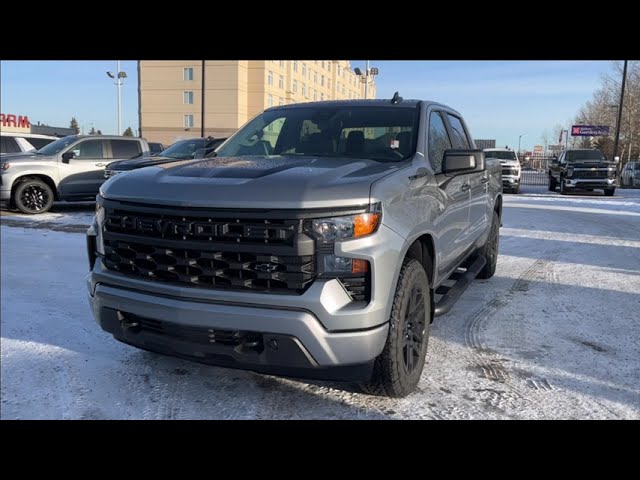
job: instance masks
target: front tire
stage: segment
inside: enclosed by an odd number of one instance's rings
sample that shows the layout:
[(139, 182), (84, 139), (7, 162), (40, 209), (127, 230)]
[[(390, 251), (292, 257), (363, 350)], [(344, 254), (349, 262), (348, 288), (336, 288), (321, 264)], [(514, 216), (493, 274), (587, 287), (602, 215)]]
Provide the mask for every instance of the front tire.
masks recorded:
[(478, 254), (485, 257), (486, 263), (482, 270), (478, 273), (477, 278), (484, 279), (491, 278), (495, 273), (497, 262), (499, 246), (499, 234), (500, 218), (495, 210), (493, 213), (493, 218), (490, 231), (489, 236), (485, 244), (479, 249)]
[(568, 189), (566, 188), (566, 184), (565, 179), (561, 179), (560, 188), (560, 193), (561, 195), (565, 195), (568, 193)]
[(611, 188), (613, 189), (605, 189), (604, 191), (604, 195), (607, 196), (613, 196), (615, 192), (615, 188)]
[(414, 259), (404, 259), (393, 302), (388, 336), (383, 352), (375, 360), (371, 381), (361, 385), (365, 393), (395, 397), (403, 397), (413, 392), (418, 384), (424, 367), (431, 324), (430, 293), (427, 275), (420, 262)]
[(44, 182), (38, 179), (30, 179), (22, 182), (16, 187), (13, 198), (13, 202), (18, 210), (26, 214), (38, 214), (47, 212), (53, 204), (54, 200), (54, 194), (51, 188)]

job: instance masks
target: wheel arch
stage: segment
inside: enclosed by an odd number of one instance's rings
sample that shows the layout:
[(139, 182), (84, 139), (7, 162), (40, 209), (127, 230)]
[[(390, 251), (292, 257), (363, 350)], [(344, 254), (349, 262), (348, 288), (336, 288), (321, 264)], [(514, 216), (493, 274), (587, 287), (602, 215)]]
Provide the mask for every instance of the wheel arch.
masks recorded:
[(54, 200), (59, 200), (59, 196), (57, 188), (54, 180), (50, 176), (43, 174), (25, 174), (15, 179), (12, 185), (11, 190), (11, 203), (14, 204), (14, 195), (16, 190), (19, 185), (25, 181), (36, 179), (40, 180), (47, 184), (52, 190), (54, 195)]

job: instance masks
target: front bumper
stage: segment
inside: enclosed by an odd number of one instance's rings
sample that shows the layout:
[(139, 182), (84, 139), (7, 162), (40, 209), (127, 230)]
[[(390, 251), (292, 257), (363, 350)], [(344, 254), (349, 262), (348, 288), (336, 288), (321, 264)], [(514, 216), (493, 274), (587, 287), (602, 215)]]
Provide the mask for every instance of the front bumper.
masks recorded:
[[(335, 254), (369, 260), (371, 267), (371, 301), (367, 304), (352, 301), (342, 284), (337, 279), (317, 279), (302, 295), (282, 295), (191, 287), (131, 277), (106, 269), (100, 258), (90, 257), (91, 270), (86, 279), (90, 302), (97, 323), (119, 340), (146, 349), (208, 363), (269, 373), (309, 378), (364, 379), (369, 375), (373, 361), (382, 352), (388, 333), (388, 322), (395, 286), (395, 268), (405, 240), (386, 226), (382, 224), (376, 234), (336, 244)], [(138, 317), (166, 324), (168, 329), (200, 329), (247, 333), (259, 337), (264, 349), (258, 356), (254, 351), (247, 355), (235, 347), (188, 342), (183, 338), (160, 336), (153, 332), (136, 332), (126, 326), (129, 317)], [(270, 350), (269, 345), (273, 338), (293, 355), (287, 356)], [(88, 249), (93, 252), (95, 230), (90, 228), (88, 238)]]
[(11, 192), (10, 185), (7, 189), (5, 184), (3, 182), (1, 190), (0, 191), (0, 201), (6, 202), (10, 200), (11, 198)]
[(520, 184), (520, 177), (510, 176), (504, 176), (503, 175), (502, 180), (503, 187), (508, 189), (517, 188)]
[(604, 189), (615, 188), (617, 185), (616, 179), (565, 179), (565, 188), (588, 189), (590, 188), (595, 189)]

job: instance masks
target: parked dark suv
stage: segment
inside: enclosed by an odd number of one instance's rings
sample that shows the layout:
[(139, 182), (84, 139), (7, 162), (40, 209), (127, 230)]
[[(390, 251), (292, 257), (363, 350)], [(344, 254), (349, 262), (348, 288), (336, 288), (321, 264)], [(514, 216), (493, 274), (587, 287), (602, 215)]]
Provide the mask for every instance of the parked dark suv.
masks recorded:
[(620, 187), (640, 187), (640, 160), (627, 162), (621, 173), (620, 182)]
[(558, 158), (553, 160), (549, 168), (549, 190), (554, 192), (559, 185), (561, 194), (566, 194), (570, 191), (577, 189), (592, 191), (596, 189), (603, 189), (606, 196), (613, 196), (615, 191), (617, 170), (615, 163), (608, 161), (602, 151), (590, 149), (570, 149), (562, 152)]
[(113, 162), (107, 165), (105, 169), (105, 177), (109, 178), (119, 173), (149, 166), (178, 161), (179, 160), (189, 160), (207, 157), (209, 155), (227, 139), (209, 137), (207, 138), (194, 138), (179, 141), (173, 144), (165, 150), (156, 155), (151, 157), (145, 156), (140, 156), (129, 160)]

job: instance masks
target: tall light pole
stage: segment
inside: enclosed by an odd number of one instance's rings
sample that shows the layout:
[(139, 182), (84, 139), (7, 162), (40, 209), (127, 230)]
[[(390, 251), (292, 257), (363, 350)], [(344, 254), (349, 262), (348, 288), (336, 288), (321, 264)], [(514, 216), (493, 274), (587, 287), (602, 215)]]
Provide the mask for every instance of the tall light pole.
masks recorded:
[(360, 78), (361, 82), (365, 83), (365, 93), (364, 98), (368, 100), (369, 77), (373, 77), (379, 74), (378, 68), (374, 67), (370, 69), (370, 62), (368, 59), (366, 62), (366, 71), (362, 72), (359, 68), (354, 68), (354, 73)]
[(616, 128), (616, 133), (614, 147), (613, 156), (615, 161), (617, 154), (618, 147), (619, 143), (620, 129), (622, 118), (623, 103), (624, 97), (625, 84), (626, 80), (627, 66), (628, 61), (626, 60), (624, 61), (623, 74), (621, 88), (620, 100), (618, 108), (618, 112)]
[(120, 62), (121, 61), (117, 60), (116, 73), (109, 71), (106, 72), (107, 76), (112, 79), (116, 79), (114, 83), (117, 87), (118, 126), (118, 135), (122, 135), (121, 122), (121, 87), (127, 77), (126, 72), (120, 70)]
[(527, 136), (527, 134), (521, 134), (520, 136), (519, 134), (518, 151), (518, 155), (520, 155), (521, 147), (521, 138)]

